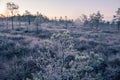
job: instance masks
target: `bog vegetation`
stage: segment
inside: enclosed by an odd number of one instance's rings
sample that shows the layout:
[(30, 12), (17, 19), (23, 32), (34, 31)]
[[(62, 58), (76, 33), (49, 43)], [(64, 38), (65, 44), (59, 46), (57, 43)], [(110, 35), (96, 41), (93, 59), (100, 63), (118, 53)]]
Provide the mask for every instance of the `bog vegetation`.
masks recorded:
[(28, 10), (27, 9), (23, 15), (22, 15), (18, 13), (19, 11), (19, 6), (14, 3), (10, 2), (6, 4), (7, 6), (8, 15), (7, 16), (2, 14), (0, 16), (0, 80), (120, 80), (120, 8), (118, 8), (118, 9), (113, 17), (113, 21), (109, 22), (104, 20), (104, 15), (99, 11), (90, 15), (91, 16), (86, 16), (85, 14), (81, 15), (78, 19), (74, 20), (70, 20), (67, 16), (58, 18), (56, 17), (52, 19), (50, 19), (46, 16), (38, 12), (34, 15)]

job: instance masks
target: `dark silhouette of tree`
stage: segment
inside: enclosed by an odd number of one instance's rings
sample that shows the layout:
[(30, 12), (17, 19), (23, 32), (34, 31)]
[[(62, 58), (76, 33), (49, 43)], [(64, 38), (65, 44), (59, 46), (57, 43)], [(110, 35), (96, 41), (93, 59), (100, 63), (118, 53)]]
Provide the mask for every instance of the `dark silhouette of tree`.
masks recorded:
[(91, 24), (93, 24), (91, 25), (97, 28), (102, 20), (103, 19), (103, 15), (98, 11), (97, 13), (94, 13), (90, 15), (90, 19), (89, 19)]
[(60, 16), (59, 21), (61, 24), (63, 21), (63, 20), (62, 16)]
[(6, 17), (2, 14), (0, 14), (0, 27), (4, 27), (4, 17)]
[(117, 12), (116, 10), (116, 15), (112, 16), (114, 17), (114, 21), (117, 22), (117, 27), (119, 32), (120, 28), (120, 8), (118, 8)]
[[(26, 9), (24, 14), (23, 14), (25, 17), (25, 24), (27, 27), (27, 32), (28, 30), (28, 26), (30, 26), (31, 22), (31, 13), (27, 10)], [(27, 21), (27, 25), (26, 23)]]
[(67, 22), (68, 18), (69, 17), (65, 16), (65, 20), (64, 21), (66, 30), (67, 28), (68, 30), (68, 20)]
[(15, 10), (16, 12), (19, 8), (19, 6), (12, 2), (9, 2), (5, 5), (7, 5), (7, 9), (11, 14), (12, 25), (12, 29), (14, 29), (14, 26), (13, 21), (14, 17), (13, 17), (15, 13)]
[(26, 9), (24, 15), (28, 18), (26, 19), (27, 21), (29, 26), (31, 23), (31, 13), (27, 10)]
[(54, 22), (56, 26), (58, 24), (57, 17), (54, 17)]
[(19, 25), (20, 27), (21, 25), (21, 15), (19, 14), (17, 14)]
[(87, 15), (83, 14), (80, 16), (81, 24), (82, 22), (83, 26), (86, 26), (88, 22), (88, 18)]
[(43, 19), (40, 13), (38, 12), (37, 11), (37, 15), (34, 21), (34, 23), (36, 27), (36, 32), (38, 33), (39, 28), (38, 30), (38, 28), (41, 24), (42, 22), (43, 24)]

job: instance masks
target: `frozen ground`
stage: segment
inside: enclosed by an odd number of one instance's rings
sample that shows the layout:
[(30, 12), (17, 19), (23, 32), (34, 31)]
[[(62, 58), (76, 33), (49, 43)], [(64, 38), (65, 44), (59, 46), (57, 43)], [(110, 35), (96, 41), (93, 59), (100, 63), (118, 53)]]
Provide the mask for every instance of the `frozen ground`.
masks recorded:
[[(39, 32), (37, 34), (36, 31), (35, 26), (30, 25), (27, 32), (27, 27), (25, 26), (20, 27), (16, 26), (14, 30), (11, 30), (9, 25), (9, 29), (6, 29), (6, 27), (0, 27), (0, 80), (25, 80), (28, 78), (31, 80), (119, 80), (120, 78), (120, 34), (115, 27), (108, 26), (104, 26), (104, 27), (100, 26), (98, 29), (94, 29), (90, 27), (86, 27), (68, 26), (68, 29), (66, 30), (63, 25), (55, 25), (48, 23), (50, 24), (44, 24), (39, 28)], [(64, 47), (61, 43), (57, 42), (57, 43), (52, 40), (51, 37), (54, 34), (58, 35), (57, 34), (65, 32), (69, 30), (69, 34), (72, 38), (73, 47), (74, 51), (68, 51), (66, 54), (64, 51), (60, 46)], [(64, 53), (66, 55), (63, 57), (59, 57), (60, 53)], [(71, 55), (71, 53), (75, 53), (75, 55)], [(62, 62), (64, 59), (64, 65)], [(59, 41), (58, 38), (57, 41)]]

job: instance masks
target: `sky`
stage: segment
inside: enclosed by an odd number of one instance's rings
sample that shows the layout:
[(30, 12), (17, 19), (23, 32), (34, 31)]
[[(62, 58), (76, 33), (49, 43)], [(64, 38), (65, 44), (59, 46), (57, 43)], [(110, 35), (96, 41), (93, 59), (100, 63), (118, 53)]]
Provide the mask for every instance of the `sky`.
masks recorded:
[(5, 12), (6, 8), (6, 3), (9, 2), (13, 2), (18, 5), (19, 5), (19, 12), (24, 14), (25, 10), (29, 10), (30, 12), (34, 14), (38, 11), (43, 14), (51, 18), (63, 16), (63, 17), (65, 16), (69, 16), (67, 17), (71, 19), (75, 19), (79, 17), (80, 17), (81, 14), (85, 14), (88, 15), (93, 13), (97, 13), (95, 12), (99, 11), (103, 14), (104, 14), (105, 21), (106, 20), (110, 20), (112, 19), (114, 14), (115, 14), (115, 12), (119, 7), (120, 9), (120, 4), (119, 6), (120, 0), (0, 0), (0, 14)]

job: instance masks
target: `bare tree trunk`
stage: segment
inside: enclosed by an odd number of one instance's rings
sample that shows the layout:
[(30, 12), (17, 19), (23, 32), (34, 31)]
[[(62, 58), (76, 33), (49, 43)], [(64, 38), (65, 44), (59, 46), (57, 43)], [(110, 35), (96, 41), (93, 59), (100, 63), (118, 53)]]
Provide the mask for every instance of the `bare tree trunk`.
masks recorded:
[(28, 14), (28, 24), (30, 25), (31, 24), (30, 17)]
[(8, 17), (6, 17), (6, 26), (8, 30)]
[(14, 29), (13, 18), (13, 11), (11, 12), (12, 14), (12, 18), (11, 16), (12, 22), (12, 31)]
[(118, 33), (120, 30), (120, 23), (119, 21), (117, 25), (118, 29)]
[(12, 31), (14, 29), (13, 20), (13, 15), (12, 18)]
[(21, 25), (21, 16), (17, 16), (20, 18), (18, 18), (19, 24), (19, 28)]

